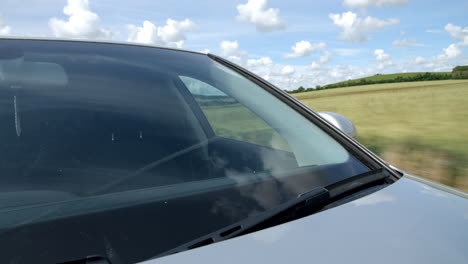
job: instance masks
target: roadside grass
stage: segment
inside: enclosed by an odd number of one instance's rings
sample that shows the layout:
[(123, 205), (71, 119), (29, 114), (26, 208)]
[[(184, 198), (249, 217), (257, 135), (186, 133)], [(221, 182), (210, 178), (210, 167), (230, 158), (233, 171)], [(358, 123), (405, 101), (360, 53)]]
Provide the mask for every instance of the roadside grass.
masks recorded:
[[(409, 159), (417, 159), (413, 154), (418, 153), (419, 162), (430, 161), (443, 164), (444, 168), (436, 168), (442, 175), (433, 175), (429, 178), (464, 190), (468, 190), (468, 88), (468, 80), (446, 80), (438, 81), (382, 84), (350, 87), (341, 89), (335, 89), (294, 94), (294, 96), (316, 111), (329, 111), (343, 114), (354, 122), (358, 130), (358, 140), (374, 151), (383, 156), (389, 155), (402, 164), (393, 164), (409, 171), (422, 177), (427, 170), (417, 168), (417, 162), (403, 163)], [(434, 160), (437, 157), (445, 160)]]

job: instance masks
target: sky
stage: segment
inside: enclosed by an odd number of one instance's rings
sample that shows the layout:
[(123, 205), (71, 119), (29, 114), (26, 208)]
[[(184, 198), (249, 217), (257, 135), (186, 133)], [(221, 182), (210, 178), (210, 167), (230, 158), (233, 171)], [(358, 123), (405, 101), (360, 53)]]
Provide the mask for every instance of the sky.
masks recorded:
[(109, 0), (0, 0), (0, 36), (11, 36), (132, 42), (206, 52), (222, 56), (248, 69), (283, 89), (295, 89), (302, 85), (307, 88), (382, 73), (451, 71), (454, 66), (468, 64), (468, 1), (464, 0), (291, 0), (142, 0), (135, 1)]

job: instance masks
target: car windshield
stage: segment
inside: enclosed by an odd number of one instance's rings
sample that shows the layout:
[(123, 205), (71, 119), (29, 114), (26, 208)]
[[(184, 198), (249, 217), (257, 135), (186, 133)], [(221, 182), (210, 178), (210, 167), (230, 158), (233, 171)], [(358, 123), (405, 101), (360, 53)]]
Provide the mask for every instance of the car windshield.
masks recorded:
[(42, 256), (41, 262), (64, 262), (92, 255), (104, 255), (117, 263), (140, 261), (245, 218), (261, 213), (289, 200), (310, 189), (331, 184), (368, 171), (368, 167), (329, 135), (274, 95), (234, 70), (202, 54), (147, 47), (98, 43), (2, 39), (0, 44), (0, 233), (2, 250), (14, 259), (26, 252), (32, 257)]

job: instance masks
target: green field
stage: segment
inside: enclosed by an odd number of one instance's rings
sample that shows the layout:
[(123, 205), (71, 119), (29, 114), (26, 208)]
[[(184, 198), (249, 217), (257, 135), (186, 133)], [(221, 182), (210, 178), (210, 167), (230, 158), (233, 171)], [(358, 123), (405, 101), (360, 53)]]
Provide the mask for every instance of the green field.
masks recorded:
[(359, 134), (358, 138), (362, 143), (381, 155), (390, 162), (415, 174), (445, 183), (468, 191), (468, 80), (445, 80), (439, 81), (380, 84), (326, 90), (294, 94), (294, 96), (316, 111), (330, 111), (345, 115), (355, 123)]
[[(409, 73), (401, 73), (387, 74), (383, 74), (367, 77), (351, 80), (346, 81), (337, 83), (335, 84), (343, 84), (353, 82), (358, 82), (362, 80), (371, 81), (381, 81), (394, 80), (399, 77), (406, 78), (410, 77), (414, 77), (421, 74), (424, 74), (424, 72), (411, 72)], [(431, 72), (431, 74), (439, 75), (443, 75), (444, 76), (452, 73), (450, 72)]]

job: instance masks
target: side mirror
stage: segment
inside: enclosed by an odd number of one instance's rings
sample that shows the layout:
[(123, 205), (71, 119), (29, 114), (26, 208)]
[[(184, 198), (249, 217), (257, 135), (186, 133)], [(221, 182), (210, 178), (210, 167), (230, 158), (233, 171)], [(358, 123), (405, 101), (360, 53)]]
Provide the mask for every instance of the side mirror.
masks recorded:
[(351, 137), (355, 138), (357, 134), (357, 130), (353, 123), (347, 118), (342, 115), (336, 113), (330, 112), (318, 112), (319, 115), (333, 125)]

